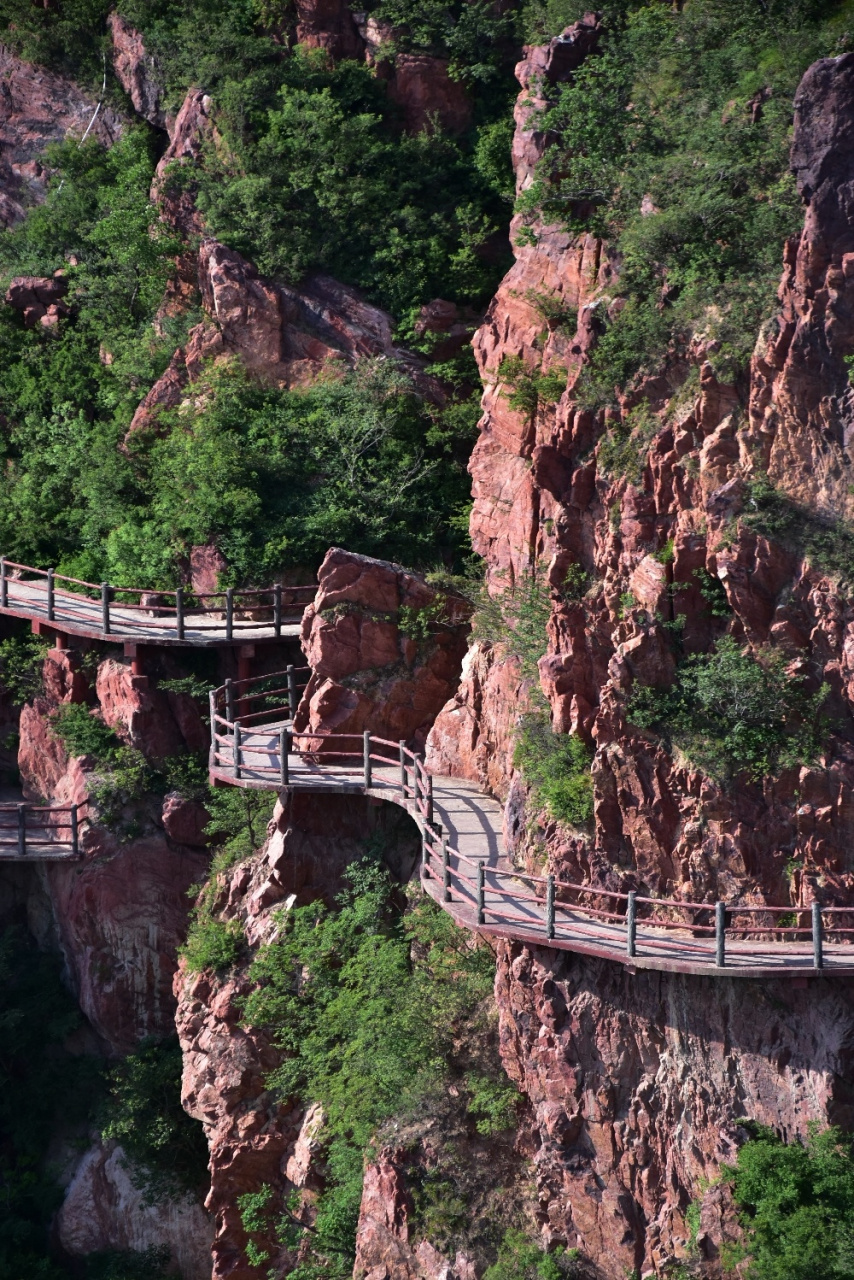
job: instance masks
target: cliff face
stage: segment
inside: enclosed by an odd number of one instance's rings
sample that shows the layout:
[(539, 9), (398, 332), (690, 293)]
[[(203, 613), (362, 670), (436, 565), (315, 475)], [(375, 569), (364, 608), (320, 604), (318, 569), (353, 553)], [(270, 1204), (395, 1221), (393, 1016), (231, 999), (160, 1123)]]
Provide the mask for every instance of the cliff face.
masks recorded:
[[(786, 247), (778, 317), (761, 332), (746, 383), (721, 385), (701, 337), (614, 410), (591, 412), (579, 406), (572, 391), (594, 340), (594, 313), (619, 293), (619, 271), (605, 243), (536, 224), (494, 299), (474, 345), (485, 387), (480, 437), (470, 463), (475, 501), (470, 530), (496, 595), (540, 571), (553, 589), (547, 653), (539, 662), (539, 682), (556, 730), (578, 732), (594, 746), (595, 835), (572, 834), (534, 811), (512, 762), (513, 729), (527, 689), (518, 664), (498, 645), (479, 643), (466, 659), (460, 689), (439, 715), (427, 743), (430, 768), (475, 779), (507, 801), (505, 832), (519, 862), (531, 866), (546, 853), (550, 870), (569, 879), (703, 901), (718, 897), (798, 905), (851, 902), (852, 753), (849, 741), (853, 613), (843, 591), (793, 547), (773, 541), (736, 517), (751, 509), (751, 485), (761, 467), (790, 500), (831, 520), (851, 515), (848, 439), (851, 393), (844, 361), (852, 343), (851, 94), (854, 59), (849, 54), (811, 67), (797, 94), (792, 163), (806, 212), (803, 233)], [(721, 1243), (737, 1230), (724, 1188), (700, 1189), (737, 1150), (739, 1117), (753, 1117), (791, 1138), (804, 1135), (810, 1119), (850, 1123), (847, 1050), (854, 1021), (854, 989), (846, 982), (798, 988), (628, 973), (618, 967), (504, 944), (499, 951), (497, 986), (505, 1066), (535, 1106), (538, 1149), (535, 1160), (541, 1222), (547, 1237), (580, 1247), (604, 1276), (656, 1272), (689, 1252), (685, 1211), (694, 1199), (703, 1201), (699, 1248), (713, 1274)], [(684, 651), (704, 651), (721, 630), (698, 587), (696, 570), (704, 570), (725, 590), (730, 634), (755, 646), (774, 645), (828, 686), (836, 737), (816, 766), (785, 771), (776, 781), (727, 791), (669, 757), (626, 723), (624, 695), (635, 682), (665, 686), (673, 677), (676, 659), (661, 623), (681, 613)], [(592, 17), (549, 46), (525, 50), (514, 149), (519, 187), (525, 187), (546, 140), (532, 128), (533, 93), (567, 75), (596, 41)], [(521, 357), (529, 371), (566, 369), (567, 389), (556, 403), (526, 414), (514, 409), (498, 369), (504, 357)], [(642, 400), (652, 416), (637, 480), (607, 474), (601, 444)], [(579, 316), (573, 335), (544, 321), (541, 295)], [(581, 566), (590, 586), (581, 600), (559, 591), (571, 566)]]

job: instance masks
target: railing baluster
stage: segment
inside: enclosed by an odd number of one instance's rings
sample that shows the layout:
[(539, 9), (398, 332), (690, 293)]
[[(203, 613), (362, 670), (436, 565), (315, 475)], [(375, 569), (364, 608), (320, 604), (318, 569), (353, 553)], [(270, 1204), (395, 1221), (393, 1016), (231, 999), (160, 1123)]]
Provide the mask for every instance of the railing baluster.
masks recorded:
[(364, 786), (366, 790), (370, 789), (372, 785), (371, 739), (369, 730), (364, 730), (364, 737), (363, 759), (364, 767)]
[(102, 581), (101, 588), (102, 626), (102, 630), (105, 635), (109, 635), (111, 630), (110, 621), (110, 588), (108, 583)]
[(241, 727), (240, 722), (236, 720), (233, 727), (233, 776), (239, 780), (241, 776)]
[(21, 858), (26, 856), (26, 804), (18, 804), (17, 808), (18, 818), (18, 854)]
[(277, 638), (281, 636), (282, 620), (282, 591), (281, 584), (276, 583), (273, 589), (273, 618), (275, 634)]
[(226, 679), (225, 683), (226, 705), (226, 718), (229, 723), (233, 722), (234, 718), (234, 698), (233, 683), (231, 679)]
[(626, 914), (627, 934), (627, 955), (634, 958), (636, 954), (636, 895), (635, 891), (629, 891), (627, 898), (627, 910)]
[(232, 588), (226, 589), (226, 640), (230, 641), (233, 637), (234, 605), (234, 593)]
[(279, 738), (280, 766), (280, 780), (282, 787), (289, 786), (289, 732), (286, 726), (281, 728)]
[(0, 557), (0, 606), (5, 608), (8, 607), (8, 574), (6, 556)]
[(75, 857), (79, 856), (79, 838), (78, 807), (77, 803), (71, 806), (70, 820), (71, 832), (72, 853)]
[(210, 736), (209, 763), (209, 769), (216, 768), (216, 694), (215, 690), (211, 690), (209, 694)]
[(47, 572), (47, 617), (48, 621), (54, 621), (55, 617), (55, 570), (51, 567)]
[(485, 922), (485, 885), (484, 866), (482, 862), (479, 862), (477, 868), (477, 924), (482, 926)]
[(433, 779), (432, 774), (427, 773), (426, 776), (427, 787), (426, 792), (426, 821), (431, 826), (433, 822)]
[(552, 940), (555, 936), (555, 884), (553, 875), (548, 875), (547, 880), (546, 913), (546, 919), (547, 937)]
[(185, 635), (184, 602), (184, 587), (178, 587), (175, 593), (176, 601), (176, 616), (177, 638), (183, 642)]
[(295, 674), (293, 665), (289, 664), (287, 668), (287, 674), (288, 706), (291, 719), (295, 716), (298, 704), (297, 697)]
[(406, 801), (407, 780), (406, 773), (405, 740), (399, 740), (400, 768), (400, 786), (401, 796), (404, 802)]
[(726, 962), (725, 953), (726, 909), (724, 901), (717, 901), (715, 909), (716, 967), (723, 968)]
[(451, 876), (449, 859), (448, 840), (443, 838), (441, 847), (442, 851), (443, 881), (443, 899), (446, 903), (451, 901)]
[(812, 930), (814, 961), (814, 969), (819, 970), (824, 968), (823, 954), (822, 917), (821, 908), (818, 902), (812, 902)]

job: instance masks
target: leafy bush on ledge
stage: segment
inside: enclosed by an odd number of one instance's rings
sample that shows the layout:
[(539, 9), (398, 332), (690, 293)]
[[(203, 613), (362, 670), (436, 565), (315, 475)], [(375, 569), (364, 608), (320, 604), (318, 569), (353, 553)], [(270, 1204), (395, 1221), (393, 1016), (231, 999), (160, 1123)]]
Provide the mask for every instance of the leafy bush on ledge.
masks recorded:
[(633, 689), (626, 712), (631, 723), (658, 736), (669, 751), (676, 748), (694, 765), (721, 783), (741, 775), (754, 782), (788, 767), (812, 762), (820, 750), (828, 731), (828, 720), (821, 712), (829, 689), (826, 684), (811, 694), (805, 677), (787, 672), (788, 659), (781, 653), (766, 649), (757, 656), (737, 644), (731, 636), (723, 636), (710, 653), (690, 655), (679, 667), (674, 685), (669, 690), (645, 685)]
[(587, 745), (577, 735), (554, 733), (545, 714), (535, 713), (524, 718), (514, 753), (514, 763), (531, 787), (534, 798), (555, 819), (575, 827), (587, 827), (593, 816), (593, 781), (590, 768), (593, 756)]

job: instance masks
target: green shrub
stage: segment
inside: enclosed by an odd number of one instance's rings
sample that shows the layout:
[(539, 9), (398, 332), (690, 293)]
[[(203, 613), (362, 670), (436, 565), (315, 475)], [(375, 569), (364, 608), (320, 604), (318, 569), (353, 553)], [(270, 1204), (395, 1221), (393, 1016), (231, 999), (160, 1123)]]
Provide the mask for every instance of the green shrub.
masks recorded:
[(850, 593), (854, 584), (854, 526), (844, 520), (822, 519), (793, 501), (773, 486), (766, 476), (760, 475), (750, 483), (740, 523), (756, 532), (778, 542), (796, 554), (804, 556), (819, 572), (839, 580), (843, 588)]
[(788, 675), (786, 656), (770, 649), (755, 656), (727, 635), (719, 640), (711, 653), (689, 656), (679, 667), (675, 683), (670, 690), (640, 685), (633, 690), (626, 710), (629, 718), (638, 728), (659, 734), (669, 749), (676, 747), (697, 767), (721, 782), (731, 781), (740, 775), (755, 782), (793, 765), (812, 763), (830, 729), (822, 710), (829, 687), (823, 685), (811, 695), (805, 677)]
[(645, 403), (629, 413), (619, 424), (612, 426), (600, 442), (597, 455), (597, 462), (603, 473), (617, 479), (624, 478), (637, 487), (641, 482), (651, 441), (660, 424)]
[(179, 951), (191, 973), (199, 973), (207, 969), (219, 972), (229, 969), (237, 962), (243, 950), (244, 940), (240, 923), (235, 920), (224, 921), (205, 914), (198, 914), (191, 922), (186, 942)]
[(556, 1249), (553, 1253), (546, 1253), (537, 1243), (521, 1232), (511, 1229), (505, 1235), (496, 1262), (484, 1272), (484, 1280), (562, 1280), (566, 1277), (574, 1277), (579, 1273), (578, 1254), (577, 1250)]
[(576, 827), (586, 827), (593, 817), (593, 782), (591, 772), (592, 752), (577, 735), (554, 733), (545, 714), (536, 714), (525, 717), (518, 735), (514, 755), (514, 763), (532, 789), (533, 797), (554, 819)]
[(541, 405), (557, 402), (566, 389), (567, 381), (566, 370), (562, 367), (552, 368), (545, 372), (528, 369), (522, 357), (504, 356), (498, 370), (498, 379), (511, 389), (505, 393), (512, 408), (529, 416), (534, 414)]
[(490, 595), (482, 583), (472, 593), (476, 608), (472, 620), (473, 638), (503, 646), (519, 659), (522, 674), (534, 686), (528, 696), (536, 698), (539, 692), (539, 677), (538, 662), (547, 649), (547, 628), (552, 612), (552, 592), (543, 573), (530, 573), (516, 579), (512, 586)]
[(71, 756), (92, 756), (99, 762), (110, 762), (122, 748), (122, 744), (113, 730), (85, 704), (66, 703), (60, 705), (50, 716), (51, 731)]
[(745, 1247), (749, 1262), (745, 1274), (751, 1280), (848, 1280), (854, 1277), (854, 1156), (851, 1137), (837, 1128), (820, 1129), (815, 1124), (805, 1145), (798, 1142), (784, 1143), (769, 1129), (751, 1125), (753, 1137), (740, 1148), (736, 1165), (728, 1170), (735, 1202), (739, 1206), (746, 1236)]
[(465, 1079), (465, 1086), (470, 1096), (467, 1111), (474, 1118), (477, 1132), (484, 1136), (490, 1136), (513, 1127), (516, 1118), (520, 1096), (515, 1086), (508, 1080), (478, 1073), (469, 1073)]
[(43, 661), (50, 644), (41, 637), (30, 634), (10, 637), (0, 642), (0, 682), (15, 704), (23, 704), (43, 692)]
[(198, 1194), (204, 1192), (207, 1175), (207, 1146), (201, 1124), (187, 1115), (181, 1105), (182, 1054), (177, 1039), (162, 1041), (147, 1039), (133, 1052), (112, 1067), (108, 1075), (108, 1097), (104, 1105), (102, 1136), (120, 1143), (129, 1161), (132, 1181), (143, 1192), (147, 1203), (157, 1203), (183, 1193)]

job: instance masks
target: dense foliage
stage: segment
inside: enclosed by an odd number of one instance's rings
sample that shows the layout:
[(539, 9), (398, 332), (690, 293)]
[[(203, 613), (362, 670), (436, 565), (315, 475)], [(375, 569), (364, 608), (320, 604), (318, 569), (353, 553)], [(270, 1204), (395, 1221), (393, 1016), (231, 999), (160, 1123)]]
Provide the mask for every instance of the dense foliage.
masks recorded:
[[(607, 236), (621, 264), (617, 290), (625, 302), (621, 310), (609, 309), (597, 349), (578, 389), (583, 401), (591, 406), (606, 403), (639, 372), (656, 369), (669, 347), (682, 348), (698, 330), (719, 343), (711, 358), (721, 377), (735, 377), (749, 359), (760, 321), (773, 305), (783, 242), (801, 223), (800, 205), (787, 164), (792, 95), (802, 74), (815, 58), (843, 51), (851, 3), (827, 4), (817, 0), (698, 0), (677, 6), (621, 0), (606, 7), (607, 34), (599, 55), (588, 59), (571, 82), (555, 89), (541, 123), (555, 138), (520, 205), (530, 221), (527, 234), (535, 237), (537, 215)], [(529, 0), (527, 21), (541, 37), (582, 16), (585, 6), (569, 0)]]
[(821, 710), (829, 690), (824, 684), (813, 692), (805, 675), (788, 673), (786, 655), (771, 649), (755, 655), (724, 635), (711, 653), (691, 655), (681, 663), (673, 687), (636, 686), (627, 705), (629, 718), (638, 727), (659, 734), (671, 750), (675, 746), (695, 765), (712, 777), (725, 782), (740, 775), (750, 780), (760, 780), (794, 764), (809, 764), (819, 751), (828, 726)]
[[(493, 960), (490, 950), (478, 946), (427, 898), (419, 898), (403, 913), (400, 890), (374, 856), (349, 869), (349, 883), (334, 911), (317, 902), (283, 916), (281, 937), (260, 952), (250, 972), (260, 985), (246, 1002), (245, 1018), (268, 1027), (286, 1056), (270, 1082), (281, 1094), (323, 1103), (328, 1181), (319, 1202), (314, 1232), (307, 1233), (285, 1213), (279, 1229), (293, 1246), (302, 1234), (311, 1258), (295, 1273), (301, 1279), (350, 1275), (365, 1153), (383, 1122), (414, 1112), (454, 1071), (455, 1038), (466, 1023), (470, 1030), (484, 1019), (482, 1004), (492, 988)], [(499, 1128), (513, 1121), (513, 1088), (491, 1089), (481, 1078), (458, 1082), (469, 1097), (474, 1125)]]
[(522, 772), (531, 788), (534, 801), (547, 810), (551, 817), (575, 827), (586, 827), (593, 816), (593, 781), (591, 773), (592, 751), (576, 734), (554, 733), (547, 719), (542, 713), (525, 716), (518, 734), (514, 754), (514, 763)]
[(207, 1145), (201, 1125), (189, 1117), (181, 1105), (182, 1054), (177, 1039), (163, 1042), (147, 1040), (110, 1070), (107, 1077), (108, 1095), (104, 1105), (103, 1136), (119, 1142), (128, 1160), (131, 1178), (150, 1204), (188, 1193), (204, 1194), (207, 1168)]
[(735, 1203), (739, 1206), (746, 1231), (745, 1251), (749, 1261), (746, 1269), (738, 1267), (750, 1280), (851, 1280), (854, 1275), (854, 1154), (851, 1137), (838, 1129), (812, 1129), (807, 1143), (784, 1143), (770, 1130), (754, 1125), (751, 1140), (739, 1149), (737, 1165), (729, 1171)]

